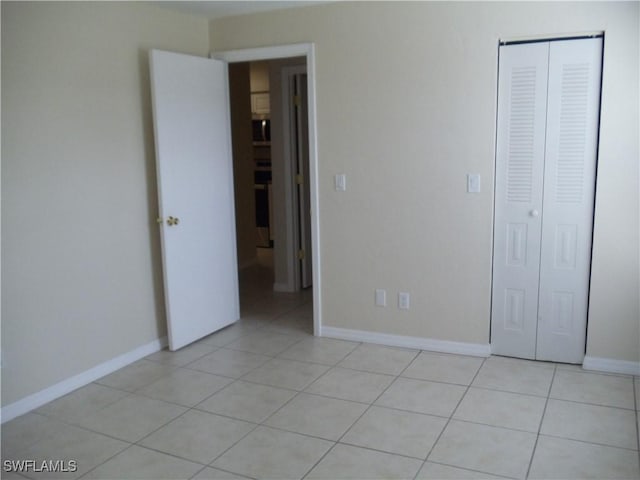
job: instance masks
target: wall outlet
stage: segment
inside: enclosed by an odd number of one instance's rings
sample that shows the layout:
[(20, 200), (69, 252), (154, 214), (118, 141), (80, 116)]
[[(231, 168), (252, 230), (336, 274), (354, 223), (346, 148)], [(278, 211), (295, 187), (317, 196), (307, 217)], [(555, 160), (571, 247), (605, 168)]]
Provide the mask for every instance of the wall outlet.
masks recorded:
[(405, 310), (409, 310), (410, 306), (410, 294), (407, 292), (399, 292), (398, 297), (398, 308), (401, 309)]
[(375, 292), (375, 302), (376, 306), (386, 307), (386, 291), (383, 289), (376, 289)]

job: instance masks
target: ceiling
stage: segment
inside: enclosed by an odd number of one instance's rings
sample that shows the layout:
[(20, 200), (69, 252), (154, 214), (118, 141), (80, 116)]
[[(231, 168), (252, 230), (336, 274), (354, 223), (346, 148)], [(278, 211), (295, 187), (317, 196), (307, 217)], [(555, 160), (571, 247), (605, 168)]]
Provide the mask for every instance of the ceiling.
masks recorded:
[(209, 19), (214, 19), (232, 16), (254, 13), (319, 4), (334, 0), (326, 0), (322, 1), (310, 0), (297, 0), (277, 1), (265, 0), (251, 1), (237, 0), (235, 1), (155, 1), (151, 2), (161, 7), (181, 12), (205, 17)]

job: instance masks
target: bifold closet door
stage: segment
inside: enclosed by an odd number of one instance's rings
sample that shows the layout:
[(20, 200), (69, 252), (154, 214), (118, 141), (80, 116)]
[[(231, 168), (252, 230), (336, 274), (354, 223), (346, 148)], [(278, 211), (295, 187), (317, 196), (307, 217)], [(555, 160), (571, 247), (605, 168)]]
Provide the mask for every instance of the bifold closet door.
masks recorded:
[(584, 355), (588, 293), (599, 103), (602, 38), (517, 44), (500, 47), (499, 71), (493, 278), (491, 333), (492, 353), (525, 358), (581, 363)]
[(593, 218), (601, 78), (602, 38), (552, 42), (550, 46), (543, 204), (542, 211), (542, 234), (540, 268), (539, 310), (536, 359), (573, 363), (583, 363), (585, 349), (592, 239)]

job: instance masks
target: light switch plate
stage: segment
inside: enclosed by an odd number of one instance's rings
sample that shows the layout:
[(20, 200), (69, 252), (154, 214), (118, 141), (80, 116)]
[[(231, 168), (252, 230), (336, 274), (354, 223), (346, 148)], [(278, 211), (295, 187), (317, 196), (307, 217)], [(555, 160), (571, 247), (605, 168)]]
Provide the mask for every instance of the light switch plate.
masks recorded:
[(338, 191), (346, 191), (346, 175), (344, 174), (336, 174), (334, 179), (335, 181), (335, 190)]
[(398, 297), (398, 305), (399, 309), (408, 310), (410, 309), (410, 294), (407, 292), (399, 292)]
[(376, 306), (386, 307), (386, 291), (383, 289), (376, 289), (375, 292), (375, 302)]
[(480, 175), (478, 174), (467, 174), (467, 192), (470, 193), (479, 193), (480, 191)]

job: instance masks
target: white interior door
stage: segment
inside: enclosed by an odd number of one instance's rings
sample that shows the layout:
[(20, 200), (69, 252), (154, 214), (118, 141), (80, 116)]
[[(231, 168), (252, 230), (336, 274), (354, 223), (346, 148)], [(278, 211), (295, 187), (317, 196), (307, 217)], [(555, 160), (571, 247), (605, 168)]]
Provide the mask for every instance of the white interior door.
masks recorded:
[(601, 68), (602, 38), (594, 38), (501, 46), (499, 75), (494, 246), (494, 279), (492, 305), (492, 353), (526, 358), (574, 363), (581, 363), (584, 357), (588, 300)]
[(537, 359), (581, 364), (584, 357), (588, 304), (597, 146), (602, 50), (602, 38), (578, 40), (554, 42), (550, 43), (546, 147), (545, 151), (544, 194), (540, 273), (539, 316), (537, 338)]
[(232, 165), (228, 95), (228, 79), (226, 63), (216, 60), (154, 50), (150, 54), (151, 80), (155, 136), (161, 238), (166, 308), (170, 350), (176, 350), (239, 319), (238, 279), (237, 274)]
[(491, 333), (492, 353), (534, 359), (536, 345), (542, 198), (547, 89), (548, 43), (526, 44), (500, 47), (495, 197), (494, 253)]

